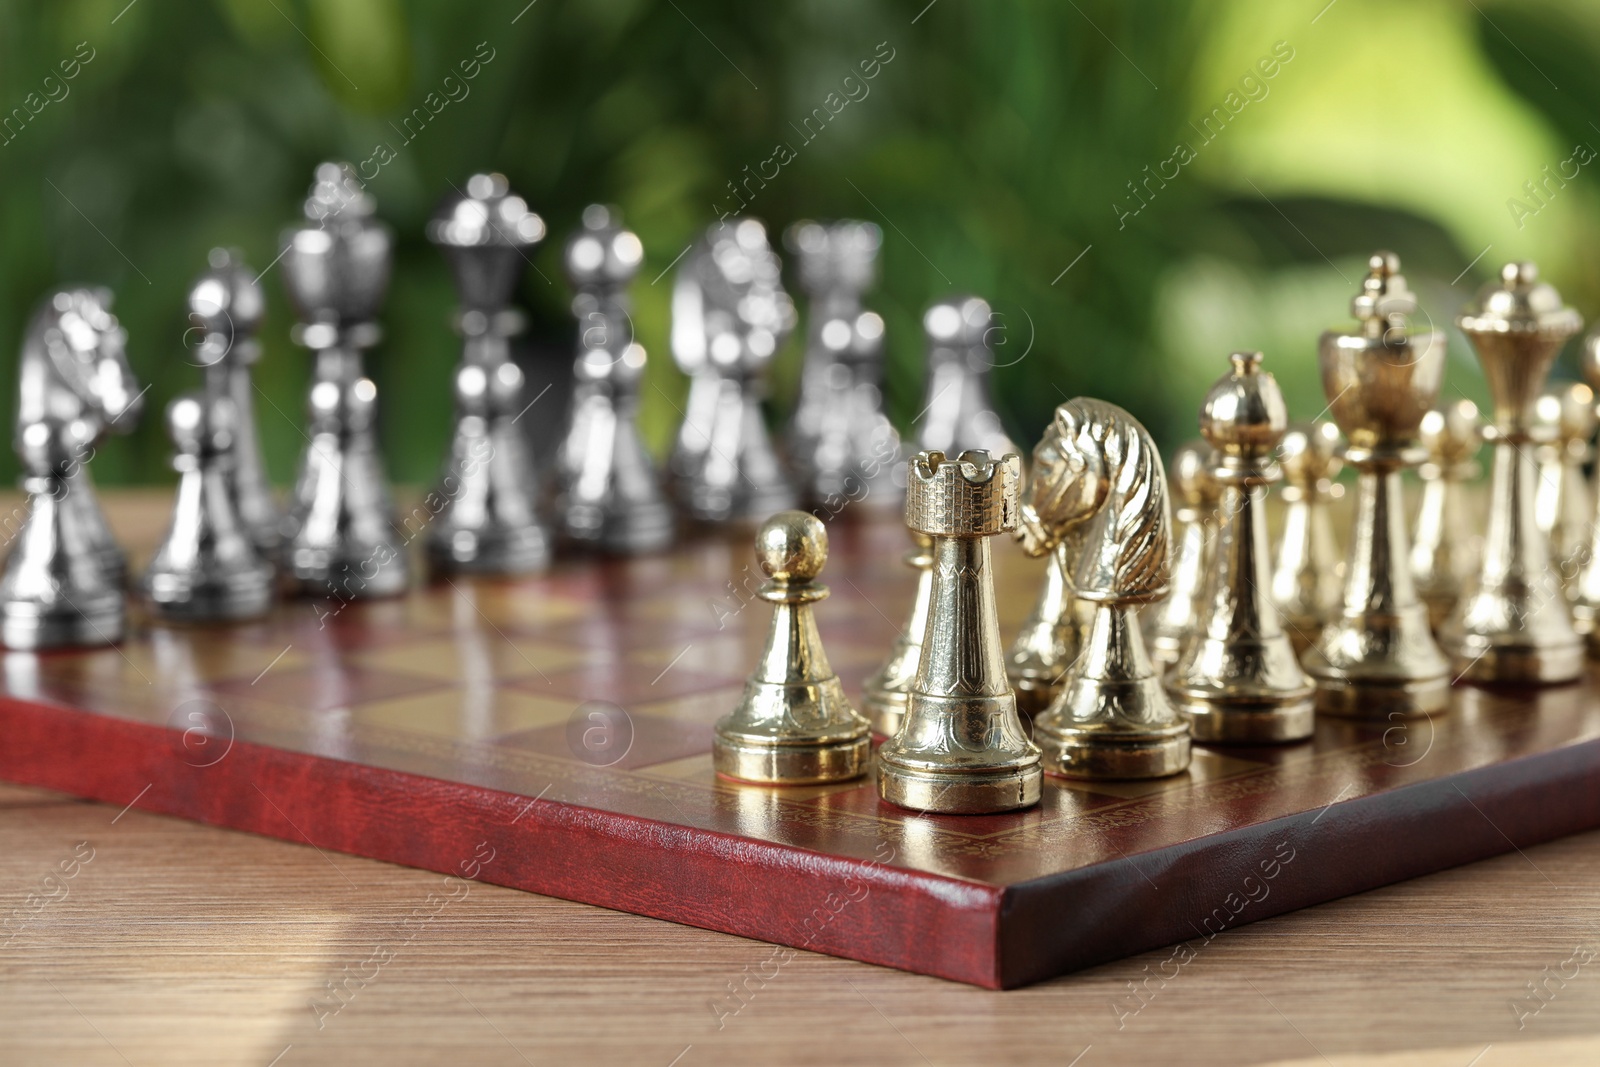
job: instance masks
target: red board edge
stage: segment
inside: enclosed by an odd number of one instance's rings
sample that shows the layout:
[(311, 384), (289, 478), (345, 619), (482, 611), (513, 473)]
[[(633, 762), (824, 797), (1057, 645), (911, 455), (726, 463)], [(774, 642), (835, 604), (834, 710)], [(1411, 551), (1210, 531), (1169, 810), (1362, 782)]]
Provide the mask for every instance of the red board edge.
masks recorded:
[[(317, 847), (457, 876), (476, 870), (477, 880), (636, 914), (996, 989), (1001, 987), (998, 946), (1002, 889), (725, 834), (514, 794), (236, 740), (216, 766), (195, 766), (175, 729), (0, 696), (0, 778)], [(494, 858), (482, 862), (486, 844)]]
[[(1001, 907), (1000, 988), (1014, 988), (1168, 945), (1174, 951), (1138, 976), (1147, 997), (1183, 970), (1217, 934), (1235, 927), (1600, 826), (1600, 740), (1591, 740), (1333, 804), (1319, 812), (1307, 812), (1212, 835), (1182, 845), (1007, 887)], [(1140, 1003), (1130, 991), (1124, 1010), (1135, 1010)], [(1284, 864), (1285, 845), (1294, 855)]]

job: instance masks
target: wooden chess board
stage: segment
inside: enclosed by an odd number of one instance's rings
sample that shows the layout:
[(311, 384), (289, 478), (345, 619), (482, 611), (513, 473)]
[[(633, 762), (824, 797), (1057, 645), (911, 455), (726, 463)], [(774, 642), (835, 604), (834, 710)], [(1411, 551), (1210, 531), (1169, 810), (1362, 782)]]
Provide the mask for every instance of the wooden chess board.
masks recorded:
[[(880, 805), (873, 781), (785, 790), (719, 782), (710, 769), (711, 724), (733, 704), (763, 639), (768, 607), (749, 595), (759, 582), (748, 536), (692, 542), (665, 556), (627, 561), (564, 561), (548, 576), (516, 581), (451, 579), (384, 603), (286, 603), (262, 623), (185, 629), (139, 619), (121, 647), (40, 655), (6, 652), (0, 710), (0, 777), (138, 808), (994, 988), (1012, 987), (1167, 944), (1178, 968), (1220, 932), (1258, 919), (1600, 825), (1600, 678), (1535, 693), (1457, 688), (1450, 713), (1414, 723), (1321, 723), (1312, 742), (1258, 749), (1198, 748), (1189, 773), (1156, 783), (1078, 783), (1047, 779), (1041, 806), (1001, 817), (922, 816)], [(907, 540), (896, 516), (845, 516), (831, 524), (832, 557), (824, 576), (834, 593), (817, 611), (828, 654), (852, 694), (885, 653), (906, 612), (914, 577), (899, 561)], [(1030, 607), (1040, 565), (997, 542), (998, 599), (1008, 639)], [(151, 494), (112, 510), (113, 522), (154, 540), (166, 507)]]

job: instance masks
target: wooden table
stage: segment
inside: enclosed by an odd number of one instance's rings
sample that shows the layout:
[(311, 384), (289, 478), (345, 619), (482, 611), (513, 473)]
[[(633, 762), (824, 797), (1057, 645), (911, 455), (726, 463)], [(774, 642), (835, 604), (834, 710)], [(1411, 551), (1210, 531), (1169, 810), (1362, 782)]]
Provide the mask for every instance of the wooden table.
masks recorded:
[[(0, 918), (33, 916), (0, 931), (0, 1064), (228, 1064), (569, 1063), (691, 1067), (715, 1063), (1010, 1064), (1432, 1064), (1453, 1067), (1600, 1062), (1600, 832), (1584, 834), (1226, 932), (1175, 971), (1167, 948), (1022, 990), (999, 993), (803, 952), (775, 971), (767, 944), (482, 884), (442, 902), (438, 875), (0, 783)], [(142, 508), (139, 530), (120, 529), (132, 543), (154, 542), (162, 515)], [(435, 914), (410, 941), (395, 941), (399, 920), (422, 908)]]
[[(1159, 973), (1165, 950), (1004, 994), (802, 952), (766, 982), (752, 977), (746, 1007), (719, 1017), (711, 1007), (770, 956), (762, 943), (479, 884), (405, 945), (384, 940), (397, 922), (439, 888), (440, 876), (169, 818), (0, 785), (0, 904), (6, 914), (87, 840), (94, 856), (0, 955), (0, 1063), (89, 1065), (461, 1063), (483, 1064), (612, 1063), (655, 1067), (761, 1063), (962, 1064), (1431, 1064), (1448, 1067), (1600, 1063), (1600, 958), (1571, 964), (1577, 945), (1600, 949), (1600, 832), (1582, 835), (1227, 932), (1211, 943), (1140, 1009), (1129, 984)], [(1510, 1003), (1547, 980), (1547, 1003), (1519, 1029)], [(342, 1008), (325, 985), (352, 975)]]

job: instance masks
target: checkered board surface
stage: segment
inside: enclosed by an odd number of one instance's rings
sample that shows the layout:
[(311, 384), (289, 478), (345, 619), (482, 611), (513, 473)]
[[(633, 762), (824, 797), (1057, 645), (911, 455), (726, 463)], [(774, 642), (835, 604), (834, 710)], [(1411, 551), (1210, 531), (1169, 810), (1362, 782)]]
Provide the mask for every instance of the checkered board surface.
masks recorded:
[[(1600, 705), (1593, 682), (1536, 692), (1501, 693), (1458, 687), (1450, 713), (1410, 724), (1320, 722), (1312, 742), (1264, 748), (1196, 748), (1191, 771), (1167, 780), (1131, 783), (1047, 781), (1040, 806), (1007, 816), (921, 817), (880, 803), (873, 779), (825, 787), (761, 788), (717, 780), (710, 766), (712, 724), (733, 706), (764, 639), (770, 608), (751, 595), (760, 580), (748, 534), (695, 540), (657, 558), (563, 561), (549, 574), (524, 580), (445, 579), (383, 602), (288, 602), (262, 622), (184, 629), (140, 618), (119, 647), (38, 655), (5, 652), (0, 724), (18, 743), (0, 742), (0, 776), (112, 800), (147, 808), (436, 869), (454, 869), (451, 849), (492, 829), (509, 848), (592, 849), (596, 871), (637, 879), (639, 893), (587, 885), (579, 860), (553, 874), (530, 858), (525, 876), (506, 865), (484, 877), (534, 890), (990, 985), (1010, 985), (1179, 939), (1236, 874), (1292, 836), (1302, 891), (1280, 894), (1280, 904), (1299, 906), (1598, 823), (1600, 802), (1534, 794), (1600, 774)], [(854, 697), (903, 624), (914, 585), (904, 528), (895, 515), (859, 515), (831, 524), (830, 598), (815, 608), (829, 659)], [(852, 883), (882, 887), (872, 904), (847, 908), (822, 936), (784, 920), (781, 906), (705, 903), (710, 885), (736, 875), (755, 893), (811, 899)], [(1009, 640), (1030, 608), (1042, 568), (1000, 539), (993, 544), (1003, 636)], [(1387, 854), (1409, 825), (1458, 837), (1458, 848), (1396, 858)], [(903, 917), (952, 922), (951, 945), (899, 943)], [(397, 839), (373, 808), (390, 803), (433, 835), (425, 848)], [(1063, 951), (1021, 946), (1034, 923), (1066, 927)], [(1158, 916), (1120, 919), (1109, 894), (1134, 906), (1147, 887)], [(1335, 860), (1365, 867), (1359, 878), (1332, 871)], [(676, 882), (677, 855), (696, 857)]]

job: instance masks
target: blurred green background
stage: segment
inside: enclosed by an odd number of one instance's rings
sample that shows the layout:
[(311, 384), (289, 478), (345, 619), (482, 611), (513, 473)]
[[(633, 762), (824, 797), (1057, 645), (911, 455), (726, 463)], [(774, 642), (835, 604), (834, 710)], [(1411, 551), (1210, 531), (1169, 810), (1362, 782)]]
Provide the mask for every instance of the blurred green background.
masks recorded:
[[(17, 344), (31, 308), (49, 286), (82, 279), (114, 286), (136, 373), (154, 386), (138, 433), (103, 449), (94, 467), (102, 483), (168, 479), (160, 407), (198, 378), (186, 361), (184, 296), (212, 244), (236, 245), (266, 268), (320, 158), (368, 159), (381, 141), (397, 153), (368, 185), (400, 239), (383, 345), (371, 354), (392, 477), (406, 483), (431, 479), (448, 427), (452, 292), (444, 263), (422, 235), (437, 198), (475, 169), (501, 169), (552, 227), (522, 290), (540, 342), (565, 350), (573, 335), (559, 249), (588, 201), (618, 203), (649, 255), (636, 287), (638, 333), (652, 354), (643, 419), (652, 442), (665, 446), (684, 385), (665, 350), (670, 275), (650, 284), (729, 200), (727, 184), (789, 142), (798, 152), (749, 207), (776, 228), (802, 217), (864, 217), (884, 226), (883, 282), (870, 301), (888, 320), (891, 410), (904, 425), (921, 405), (921, 311), (931, 299), (962, 289), (988, 296), (1006, 328), (994, 378), (998, 404), (1016, 438), (1031, 442), (1061, 399), (1088, 392), (1126, 405), (1167, 445), (1193, 435), (1197, 400), (1235, 348), (1262, 348), (1301, 419), (1324, 408), (1313, 359), (1317, 332), (1342, 322), (1370, 251), (1394, 248), (1435, 320), (1447, 319), (1505, 259), (1533, 258), (1581, 311), (1599, 315), (1600, 5), (1590, 0), (1033, 0), (1029, 2), (816, 0), (770, 5), (681, 0), (486, 0), (472, 5), (429, 0), (5, 0), (0, 3), (0, 77), (6, 109), (25, 108), (0, 147), (0, 394), (10, 407)], [(299, 450), (308, 357), (288, 342), (289, 321), (276, 268), (262, 280), (270, 298), (258, 415), (274, 479), (288, 482)], [(794, 127), (843, 85), (863, 60), (893, 54), (858, 98), (803, 147)], [(493, 56), (408, 145), (397, 127), (465, 59)], [(1482, 377), (1458, 334), (1448, 387), (1481, 399)], [(799, 356), (798, 336), (779, 361), (773, 404), (787, 409)], [(59, 63), (93, 55), (65, 82)]]

